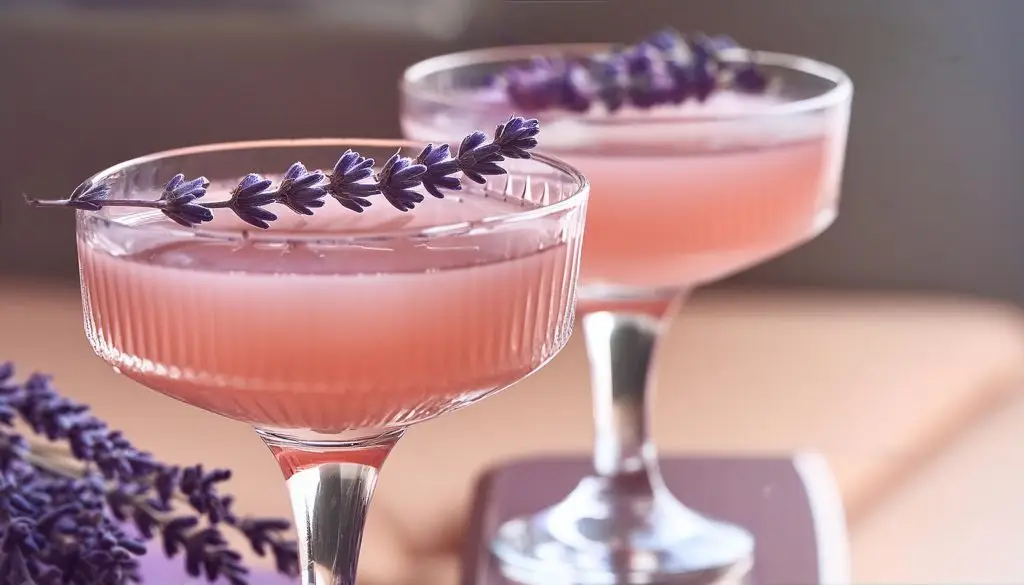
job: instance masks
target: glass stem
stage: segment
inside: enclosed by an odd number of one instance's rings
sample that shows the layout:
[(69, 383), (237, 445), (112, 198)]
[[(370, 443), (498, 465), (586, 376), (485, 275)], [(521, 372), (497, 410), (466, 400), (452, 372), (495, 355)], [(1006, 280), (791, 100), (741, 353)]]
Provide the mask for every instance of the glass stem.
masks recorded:
[(284, 474), (294, 514), (300, 560), (301, 585), (355, 585), (357, 564), (365, 521), (380, 469), (391, 450), (405, 431), (400, 429), (369, 438), (342, 442), (301, 442), (263, 431), (258, 432), (275, 456)]
[(594, 467), (597, 475), (617, 483), (624, 479), (629, 485), (629, 491), (654, 492), (661, 482), (657, 464), (657, 453), (649, 434), (649, 405), (654, 385), (654, 358), (663, 332), (682, 299), (681, 294), (670, 299), (608, 311), (594, 312), (584, 315), (582, 321), (591, 372), (595, 427)]

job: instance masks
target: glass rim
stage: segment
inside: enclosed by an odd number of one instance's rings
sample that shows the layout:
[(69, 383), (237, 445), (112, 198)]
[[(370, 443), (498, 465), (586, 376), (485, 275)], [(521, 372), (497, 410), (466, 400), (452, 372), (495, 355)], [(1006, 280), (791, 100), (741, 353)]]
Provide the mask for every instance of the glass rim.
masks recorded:
[[(151, 232), (157, 231), (190, 237), (224, 241), (251, 241), (281, 243), (314, 241), (335, 244), (354, 244), (401, 238), (433, 238), (459, 234), (469, 231), (535, 220), (577, 207), (584, 203), (589, 193), (590, 182), (582, 172), (560, 159), (542, 152), (532, 151), (530, 159), (566, 175), (573, 182), (573, 192), (560, 200), (519, 210), (489, 215), (474, 220), (454, 222), (444, 221), (425, 226), (368, 231), (351, 234), (327, 230), (291, 231), (286, 235), (253, 226), (236, 229), (209, 230), (200, 226), (181, 228), (175, 224), (136, 224), (108, 215), (108, 210), (119, 209), (114, 207), (93, 211), (77, 211), (80, 219), (86, 214), (123, 229)], [(378, 148), (407, 148), (422, 149), (426, 142), (402, 139), (341, 138), (300, 138), (296, 139), (266, 139), (210, 143), (158, 151), (120, 162), (94, 174), (87, 181), (94, 183), (114, 179), (130, 168), (178, 156), (192, 156), (210, 153), (276, 148), (280, 149), (330, 147), (341, 149)], [(428, 195), (420, 205), (429, 205), (433, 197)], [(157, 214), (158, 210), (139, 210)], [(375, 200), (373, 204), (388, 204)], [(416, 213), (415, 208), (406, 213)]]
[[(551, 43), (493, 47), (455, 52), (431, 57), (415, 63), (404, 70), (398, 85), (401, 94), (461, 109), (481, 109), (489, 107), (468, 97), (457, 96), (448, 91), (428, 89), (421, 81), (430, 75), (472, 65), (493, 64), (531, 57), (558, 54), (591, 53), (617, 46), (612, 43)], [(722, 51), (727, 61), (731, 56), (751, 61), (756, 64), (804, 73), (834, 83), (833, 87), (814, 96), (776, 104), (753, 112), (701, 115), (684, 113), (675, 118), (658, 117), (658, 122), (732, 122), (778, 115), (795, 115), (824, 110), (849, 101), (853, 92), (853, 83), (850, 77), (839, 67), (808, 57), (784, 53), (741, 48)], [(583, 120), (588, 120), (587, 115), (558, 111), (558, 116)], [(616, 123), (613, 117), (592, 118), (605, 124)], [(636, 123), (635, 118), (622, 123)]]

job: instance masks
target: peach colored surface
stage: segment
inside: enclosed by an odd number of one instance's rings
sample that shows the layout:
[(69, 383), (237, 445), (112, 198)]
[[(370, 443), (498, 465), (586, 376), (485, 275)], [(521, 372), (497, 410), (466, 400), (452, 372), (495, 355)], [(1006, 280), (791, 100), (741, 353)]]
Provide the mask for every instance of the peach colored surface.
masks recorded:
[[(428, 418), (470, 402), (528, 375), (556, 353), (571, 332), (574, 244), (558, 240), (559, 221), (550, 218), (548, 228), (528, 222), (516, 230), (483, 235), (450, 248), (406, 240), (372, 246), (314, 247), (196, 240), (156, 245), (120, 257), (80, 240), (79, 247), (88, 336), (98, 354), (129, 377), (146, 386), (209, 411), (267, 428), (309, 430), (325, 433), (399, 425)], [(458, 204), (447, 199), (428, 201), (423, 206), (456, 208)], [(338, 212), (337, 223), (357, 214)], [(491, 206), (521, 209), (516, 202)]]

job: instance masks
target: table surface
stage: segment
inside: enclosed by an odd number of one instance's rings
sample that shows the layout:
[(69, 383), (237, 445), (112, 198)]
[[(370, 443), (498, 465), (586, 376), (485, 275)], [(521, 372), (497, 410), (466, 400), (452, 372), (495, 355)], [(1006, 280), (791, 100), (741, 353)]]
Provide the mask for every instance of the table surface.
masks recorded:
[[(694, 298), (668, 333), (659, 373), (658, 407), (652, 415), (655, 439), (663, 452), (785, 454), (810, 446), (827, 455), (852, 523), (868, 522), (884, 496), (929, 454), (928, 445), (942, 444), (998, 400), (1020, 389), (1022, 344), (1020, 311), (964, 299), (792, 293), (717, 293)], [(593, 443), (585, 349), (576, 335), (550, 365), (510, 390), (457, 413), (412, 428), (386, 464), (364, 536), (359, 578), (366, 583), (425, 583), (425, 565), (443, 567), (443, 574), (428, 583), (453, 583), (475, 478), (488, 465), (524, 455), (586, 453)], [(140, 446), (169, 463), (233, 468), (237, 476), (225, 489), (236, 496), (239, 512), (284, 518), (291, 512), (279, 470), (252, 429), (151, 392), (120, 376), (93, 354), (83, 334), (81, 299), (77, 288), (0, 281), (0, 324), (11, 334), (0, 339), (0, 360), (13, 359), (22, 375), (38, 370), (54, 374), (57, 386), (70, 397), (94, 406), (96, 412)], [(872, 538), (874, 564), (883, 567), (903, 562), (885, 538)], [(994, 470), (1006, 469), (1005, 455), (992, 456)], [(922, 514), (910, 521), (936, 524), (935, 517)], [(917, 566), (934, 567), (922, 556)], [(546, 415), (537, 417), (537, 405), (542, 404)], [(887, 524), (884, 531), (901, 533)]]
[[(749, 581), (750, 585), (837, 585), (851, 581), (847, 536), (842, 503), (831, 475), (823, 459), (815, 454), (800, 454), (789, 458), (688, 457), (662, 459), (662, 470), (666, 483), (681, 500), (704, 514), (745, 527), (755, 535), (755, 562)], [(487, 545), (500, 523), (517, 516), (536, 511), (556, 502), (569, 492), (591, 467), (588, 459), (577, 456), (522, 460), (498, 467), (486, 474), (478, 483), (464, 555), (461, 585), (512, 585), (500, 573)]]

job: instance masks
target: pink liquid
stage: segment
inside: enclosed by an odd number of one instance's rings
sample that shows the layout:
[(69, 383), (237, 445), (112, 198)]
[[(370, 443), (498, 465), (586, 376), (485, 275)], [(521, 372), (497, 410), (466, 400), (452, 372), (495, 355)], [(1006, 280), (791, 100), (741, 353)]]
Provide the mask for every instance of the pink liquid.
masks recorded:
[[(419, 241), (394, 237), (373, 245), (355, 246), (309, 241), (290, 245), (180, 237), (180, 230), (108, 228), (79, 241), (87, 333), (97, 353), (128, 376), (149, 387), (201, 408), (265, 428), (335, 433), (412, 423), (458, 407), (515, 382), (538, 368), (561, 348), (570, 334), (579, 232), (566, 219), (553, 216), (483, 232)], [(413, 213), (402, 214), (380, 202), (360, 216), (330, 205), (311, 219), (283, 213), (269, 233), (305, 235), (329, 230), (334, 236), (436, 223), (440, 219), (456, 222), (522, 209), (522, 202), (468, 196), (427, 201)], [(219, 212), (214, 227), (238, 228), (230, 213)]]
[(582, 269), (584, 283), (655, 288), (706, 283), (751, 266), (801, 242), (827, 227), (834, 217), (837, 191), (828, 173), (829, 146), (824, 139), (751, 150), (693, 156), (637, 158), (598, 156), (577, 156), (570, 159), (592, 182), (593, 201), (589, 207)]
[[(718, 94), (704, 104), (691, 103), (652, 111), (625, 111), (603, 117), (553, 119), (542, 126), (539, 150), (553, 154), (579, 169), (592, 182), (582, 263), (582, 298), (593, 299), (603, 287), (644, 289), (698, 285), (719, 279), (794, 247), (826, 228), (835, 217), (847, 124), (846, 111), (777, 116), (769, 113), (780, 104), (773, 97)], [(445, 129), (463, 130), (454, 114), (449, 118), (402, 120), (406, 136), (421, 140), (444, 140)]]

